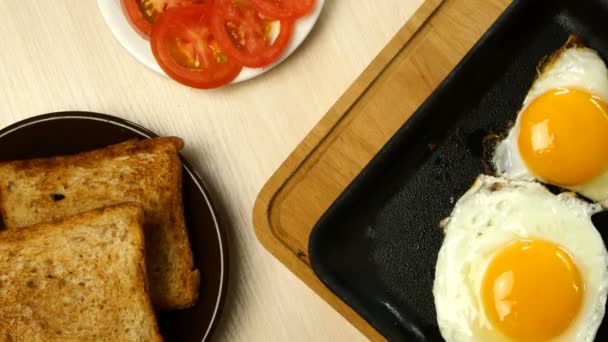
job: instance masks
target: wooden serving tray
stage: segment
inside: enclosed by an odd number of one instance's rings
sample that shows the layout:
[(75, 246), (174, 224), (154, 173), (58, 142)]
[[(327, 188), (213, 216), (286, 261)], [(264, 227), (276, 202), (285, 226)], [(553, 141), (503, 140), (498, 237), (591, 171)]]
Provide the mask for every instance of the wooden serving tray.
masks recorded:
[(344, 189), (441, 82), (509, 4), (510, 0), (426, 0), (412, 17), (305, 138), (263, 187), (255, 203), (253, 218), (256, 233), (260, 241), (268, 250), (365, 335), (372, 340), (385, 340), (374, 328), (324, 286), (311, 269), (308, 253), (309, 236), (316, 222)]

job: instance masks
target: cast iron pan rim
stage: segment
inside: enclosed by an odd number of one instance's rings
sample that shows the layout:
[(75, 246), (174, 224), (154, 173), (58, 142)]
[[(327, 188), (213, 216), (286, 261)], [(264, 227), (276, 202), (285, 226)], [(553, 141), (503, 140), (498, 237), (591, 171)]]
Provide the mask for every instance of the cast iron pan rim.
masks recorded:
[(350, 303), (357, 302), (357, 298), (347, 298), (349, 292), (344, 290), (335, 279), (331, 271), (326, 268), (321, 257), (315, 253), (318, 248), (322, 234), (320, 227), (325, 225), (344, 198), (354, 191), (360, 180), (365, 178), (375, 164), (383, 164), (385, 159), (389, 157), (393, 149), (397, 148), (394, 137), (412, 129), (420, 121), (424, 119), (421, 115), (430, 105), (448, 89), (452, 79), (462, 71), (473, 57), (488, 40), (495, 36), (502, 27), (502, 23), (507, 20), (517, 7), (530, 0), (513, 0), (503, 12), (445, 78), (415, 112), (389, 140), (335, 200), (314, 226), (309, 238), (309, 246), (308, 251), (311, 265), (314, 273), (332, 293), (343, 301), (379, 332), (380, 327), (363, 306), (355, 304), (356, 308)]
[[(215, 305), (214, 312), (209, 325), (202, 340), (206, 341), (211, 338), (216, 327), (224, 307), (229, 273), (228, 268), (229, 264), (226, 232), (223, 231), (217, 208), (215, 206), (207, 186), (198, 174), (192, 167), (188, 161), (180, 154), (180, 158), (184, 168), (193, 180), (203, 196), (208, 207), (209, 207), (219, 242), (220, 256), (220, 280), (219, 293)], [(39, 115), (34, 116), (12, 124), (0, 130), (0, 138), (6, 135), (25, 127), (49, 121), (72, 119), (88, 120), (99, 121), (122, 127), (147, 138), (155, 138), (159, 135), (142, 126), (130, 121), (111, 115), (93, 112), (81, 111), (63, 111)]]

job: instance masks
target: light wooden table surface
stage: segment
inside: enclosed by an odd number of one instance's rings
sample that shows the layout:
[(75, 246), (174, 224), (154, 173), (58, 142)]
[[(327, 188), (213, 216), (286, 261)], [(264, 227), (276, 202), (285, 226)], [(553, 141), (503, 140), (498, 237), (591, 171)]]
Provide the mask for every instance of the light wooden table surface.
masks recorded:
[(1, 0), (0, 5), (0, 127), (37, 114), (68, 110), (95, 111), (119, 116), (140, 124), (162, 135), (178, 135), (186, 141), (185, 154), (210, 187), (230, 232), (231, 269), (229, 290), (225, 310), (215, 336), (220, 341), (362, 341), (364, 337), (267, 252), (257, 241), (252, 226), (252, 210), (254, 201), (260, 188), (285, 158), (419, 6), (423, 0), (388, 0), (374, 1), (328, 0), (317, 26), (299, 50), (280, 66), (263, 76), (239, 85), (212, 91), (203, 91), (186, 88), (147, 69), (133, 58), (118, 44), (105, 24), (94, 0)]

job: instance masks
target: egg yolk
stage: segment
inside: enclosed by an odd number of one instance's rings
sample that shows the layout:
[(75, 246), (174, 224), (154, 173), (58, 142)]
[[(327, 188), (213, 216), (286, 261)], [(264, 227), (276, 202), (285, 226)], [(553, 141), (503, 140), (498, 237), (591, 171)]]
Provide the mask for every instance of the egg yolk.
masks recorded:
[(491, 260), (483, 279), (481, 293), (485, 311), (493, 325), (507, 337), (516, 341), (546, 341), (563, 333), (569, 326), (580, 310), (583, 293), (583, 286), (579, 272), (568, 252), (553, 243), (539, 240), (523, 240), (508, 245)]
[(608, 167), (608, 154), (606, 150), (608, 143), (608, 105), (596, 97), (582, 90), (561, 88), (549, 91), (534, 99), (524, 110), (520, 115), (520, 131), (518, 139), (518, 146), (522, 158), (531, 172), (545, 181), (551, 183), (564, 186), (581, 185), (592, 180), (604, 172)]

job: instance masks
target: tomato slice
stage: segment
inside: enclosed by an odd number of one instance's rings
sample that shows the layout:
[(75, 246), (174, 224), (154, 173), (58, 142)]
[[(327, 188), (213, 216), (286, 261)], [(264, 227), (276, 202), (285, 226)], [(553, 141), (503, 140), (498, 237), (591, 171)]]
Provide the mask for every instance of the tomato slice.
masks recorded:
[(260, 14), (251, 4), (248, 0), (215, 0), (215, 13), (212, 19), (212, 27), (216, 38), (227, 54), (233, 57), (245, 66), (254, 68), (267, 66), (277, 60), (286, 49), (291, 38), (293, 30), (293, 20), (280, 20), (280, 31), (277, 37), (273, 40), (273, 30), (277, 25), (276, 21), (268, 19)]
[(152, 25), (161, 14), (168, 8), (188, 6), (187, 5), (208, 3), (212, 0), (121, 0), (121, 4), (124, 12), (129, 22), (136, 32), (140, 34), (143, 38), (148, 39), (152, 28)]
[(162, 16), (158, 17), (151, 30), (151, 45), (153, 54), (161, 67), (170, 77), (183, 84), (197, 88), (212, 88), (221, 86), (230, 82), (241, 72), (242, 65), (226, 54), (215, 39), (211, 31), (211, 17), (213, 13), (213, 7), (210, 3), (205, 5), (193, 5), (185, 7), (179, 7), (167, 10)]
[(316, 2), (315, 0), (251, 0), (251, 2), (262, 14), (271, 18), (282, 19), (290, 19), (294, 20), (310, 13), (315, 8)]

